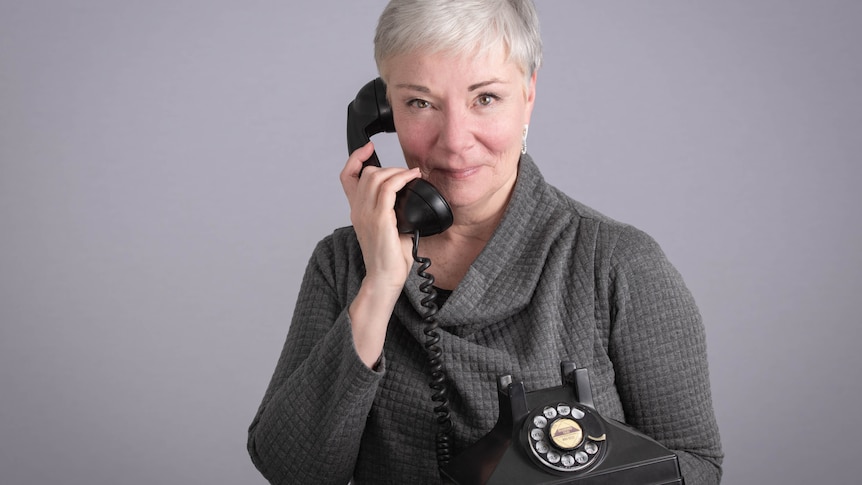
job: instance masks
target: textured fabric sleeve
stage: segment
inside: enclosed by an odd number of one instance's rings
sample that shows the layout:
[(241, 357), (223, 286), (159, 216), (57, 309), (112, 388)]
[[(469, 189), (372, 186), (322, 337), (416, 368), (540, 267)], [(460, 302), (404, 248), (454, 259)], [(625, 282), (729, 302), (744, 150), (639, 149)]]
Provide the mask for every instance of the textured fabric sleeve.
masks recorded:
[(317, 247), (304, 276), (287, 339), (262, 403), (249, 429), (248, 450), (255, 466), (271, 484), (347, 484), (352, 475), (367, 415), (372, 405), (380, 376), (362, 363), (355, 351), (347, 309), (345, 284), (339, 281), (331, 247), (324, 241)]
[(684, 478), (689, 485), (720, 483), (723, 456), (711, 398), (704, 328), (700, 314), (691, 295), (681, 277), (651, 237), (629, 226), (623, 230), (616, 242), (611, 258), (611, 329), (609, 353), (614, 365), (616, 385), (622, 401), (626, 421), (677, 453)]

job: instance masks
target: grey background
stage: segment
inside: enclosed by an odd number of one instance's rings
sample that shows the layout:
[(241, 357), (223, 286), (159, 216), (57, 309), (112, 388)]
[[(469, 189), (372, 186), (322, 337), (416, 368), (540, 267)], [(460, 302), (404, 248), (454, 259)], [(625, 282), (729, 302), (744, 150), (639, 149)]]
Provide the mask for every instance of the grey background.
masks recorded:
[[(375, 72), (371, 51), (372, 31), (384, 1), (226, 1), (1, 0), (0, 5), (0, 435), (0, 481), (4, 484), (215, 484), (264, 483), (246, 456), (245, 434), (280, 352), (303, 269), (315, 241), (347, 221), (347, 207), (337, 177), (346, 157), (344, 126), (346, 103)], [(655, 236), (686, 278), (706, 319), (715, 403), (727, 453), (725, 483), (856, 483), (860, 414), (859, 297), (862, 287), (860, 167), (862, 115), (862, 2), (785, 0), (573, 2), (538, 0), (547, 50), (528, 144), (547, 178), (574, 197), (615, 218), (635, 224)], [(378, 139), (382, 160), (402, 163), (393, 136)]]

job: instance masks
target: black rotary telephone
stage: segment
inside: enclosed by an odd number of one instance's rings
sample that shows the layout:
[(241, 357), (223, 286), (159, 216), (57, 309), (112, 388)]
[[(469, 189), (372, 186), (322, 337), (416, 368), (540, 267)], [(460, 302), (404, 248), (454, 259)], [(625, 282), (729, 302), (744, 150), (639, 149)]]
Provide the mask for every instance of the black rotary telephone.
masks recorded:
[[(453, 216), (449, 205), (432, 184), (421, 178), (417, 178), (408, 183), (397, 195), (395, 206), (398, 232), (412, 234), (418, 231), (421, 236), (430, 236), (445, 231), (453, 222)], [(358, 93), (355, 99), (348, 105), (347, 126), (347, 137), (348, 149), (351, 153), (369, 142), (372, 135), (382, 132), (395, 132), (392, 110), (386, 98), (386, 87), (382, 79), (378, 78), (366, 84)], [(363, 164), (363, 168), (370, 165), (380, 167), (380, 163), (375, 151)]]
[[(499, 418), (493, 430), (455, 457), (451, 458), (451, 424), (446, 396), (447, 379), (443, 368), (438, 329), (434, 316), (437, 310), (432, 276), (426, 272), (431, 262), (417, 255), (419, 236), (430, 236), (444, 231), (452, 224), (453, 216), (448, 204), (432, 185), (423, 179), (414, 179), (396, 195), (395, 211), (399, 233), (414, 233), (413, 257), (420, 265), (418, 274), (427, 280), (419, 288), (427, 297), (421, 302), (427, 311), (423, 316), (431, 377), (432, 399), (440, 404), (434, 408), (440, 428), (437, 445), (441, 476), (446, 483), (458, 485), (658, 485), (683, 484), (676, 455), (652, 439), (624, 424), (601, 417), (595, 409), (587, 370), (568, 362), (561, 363), (562, 386), (527, 391), (524, 384), (507, 375), (498, 378)], [(395, 131), (391, 108), (386, 99), (386, 87), (380, 78), (366, 84), (348, 106), (347, 139), (350, 152), (366, 144), (375, 133)], [(362, 166), (381, 166), (375, 152)]]
[(450, 484), (517, 485), (562, 485), (567, 484), (590, 485), (635, 485), (684, 484), (676, 455), (655, 441), (632, 428), (616, 421), (601, 417), (594, 408), (587, 369), (577, 368), (572, 362), (562, 362), (561, 366), (562, 386), (528, 391), (522, 382), (514, 382), (510, 375), (498, 377), (499, 419), (490, 432), (441, 468), (441, 474)]

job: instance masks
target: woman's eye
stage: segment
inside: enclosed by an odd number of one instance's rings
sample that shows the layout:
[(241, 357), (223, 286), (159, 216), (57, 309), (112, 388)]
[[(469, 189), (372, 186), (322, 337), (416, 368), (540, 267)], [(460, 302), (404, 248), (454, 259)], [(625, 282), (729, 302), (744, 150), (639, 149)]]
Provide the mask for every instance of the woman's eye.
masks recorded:
[(413, 107), (421, 109), (424, 109), (430, 107), (430, 103), (424, 100), (420, 99), (413, 99), (415, 100), (411, 100), (408, 104)]
[(482, 106), (487, 106), (493, 103), (497, 98), (498, 97), (492, 94), (482, 94), (484, 95), (480, 95), (477, 99), (477, 103)]

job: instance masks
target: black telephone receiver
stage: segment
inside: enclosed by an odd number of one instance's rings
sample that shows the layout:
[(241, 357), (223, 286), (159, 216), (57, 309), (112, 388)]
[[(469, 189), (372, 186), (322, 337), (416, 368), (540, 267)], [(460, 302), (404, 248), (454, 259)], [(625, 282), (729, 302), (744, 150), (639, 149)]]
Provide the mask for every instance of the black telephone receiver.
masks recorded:
[[(453, 224), (453, 215), (447, 202), (432, 184), (420, 178), (411, 181), (397, 193), (395, 207), (398, 232), (412, 234), (418, 231), (420, 236), (430, 236), (443, 232)], [(347, 125), (347, 140), (349, 153), (363, 146), (370, 141), (372, 135), (382, 132), (396, 132), (391, 107), (386, 98), (386, 87), (381, 77), (371, 81), (361, 88), (356, 97), (348, 106)], [(381, 167), (375, 151), (363, 164), (363, 168), (369, 166)]]

